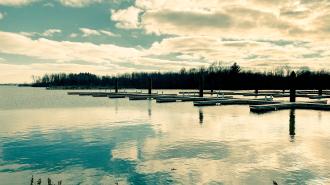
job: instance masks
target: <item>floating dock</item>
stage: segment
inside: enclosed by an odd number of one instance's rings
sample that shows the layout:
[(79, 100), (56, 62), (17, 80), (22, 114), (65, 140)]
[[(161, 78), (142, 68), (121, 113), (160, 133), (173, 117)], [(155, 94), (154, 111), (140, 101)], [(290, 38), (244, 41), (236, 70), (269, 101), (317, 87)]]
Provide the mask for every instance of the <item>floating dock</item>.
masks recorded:
[(127, 95), (115, 94), (110, 94), (109, 96), (108, 94), (108, 98), (114, 99), (121, 98), (125, 98), (126, 96)]
[(94, 97), (107, 97), (110, 95), (107, 93), (95, 93), (90, 96)]
[(311, 96), (308, 98), (313, 99), (319, 99), (330, 98), (330, 95), (314, 95), (316, 96)]
[(250, 110), (251, 112), (262, 113), (266, 112), (273, 111), (288, 109), (301, 109), (320, 110), (330, 110), (330, 105), (326, 103), (328, 102), (325, 100), (323, 101), (305, 102), (290, 102), (275, 104), (256, 105), (252, 105), (250, 106)]
[(280, 101), (276, 101), (263, 99), (227, 99), (225, 100), (219, 100), (201, 101), (196, 101), (194, 102), (194, 106), (208, 106), (225, 105), (253, 105), (270, 104), (276, 104), (281, 103)]
[(181, 102), (196, 101), (206, 101), (219, 100), (223, 100), (233, 98), (232, 96), (226, 96), (219, 98), (221, 97), (215, 98), (217, 97), (189, 97), (183, 96), (179, 96), (177, 97), (167, 97), (169, 98), (160, 97), (156, 98), (156, 102), (159, 103), (165, 103), (181, 101)]
[[(290, 97), (290, 93), (283, 93), (283, 91), (259, 91), (259, 93), (253, 93), (245, 91), (238, 92), (230, 91), (221, 91), (207, 92), (204, 94), (213, 94), (213, 96), (209, 96), (203, 97), (195, 96), (192, 94), (198, 94), (198, 92), (179, 92), (179, 94), (161, 94), (153, 93), (131, 92), (117, 92), (119, 93), (112, 92), (90, 91), (73, 91), (66, 94), (71, 95), (88, 96), (97, 97), (120, 98), (127, 98), (130, 100), (148, 100), (155, 99), (157, 103), (180, 102), (186, 102), (193, 101), (193, 106), (204, 106), (227, 105), (250, 105), (250, 111), (253, 112), (260, 113), (273, 111), (287, 109), (302, 109), (319, 110), (323, 110), (330, 111), (330, 104), (327, 104), (327, 100), (321, 100), (305, 102), (293, 102), (275, 101), (272, 97), (276, 98), (281, 97)], [(311, 90), (304, 90), (300, 91), (297, 91), (294, 93), (295, 97), (303, 97), (307, 98), (314, 99), (330, 98), (330, 94), (326, 94), (330, 91), (324, 91), (319, 95), (315, 94), (319, 91)], [(244, 96), (265, 96), (265, 98), (245, 99), (241, 98), (237, 98), (237, 95)], [(229, 96), (227, 95), (235, 95), (235, 97)]]

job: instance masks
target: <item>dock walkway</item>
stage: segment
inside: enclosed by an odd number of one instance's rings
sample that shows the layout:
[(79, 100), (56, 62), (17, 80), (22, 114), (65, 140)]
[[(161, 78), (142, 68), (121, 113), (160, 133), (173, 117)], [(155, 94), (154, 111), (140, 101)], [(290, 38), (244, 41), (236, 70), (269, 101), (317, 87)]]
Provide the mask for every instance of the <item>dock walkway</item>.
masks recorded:
[(320, 110), (330, 110), (330, 105), (326, 103), (328, 102), (325, 99), (324, 101), (298, 102), (290, 102), (275, 104), (256, 105), (250, 105), (250, 110), (251, 112), (262, 113), (266, 112), (273, 111), (288, 109), (301, 109)]

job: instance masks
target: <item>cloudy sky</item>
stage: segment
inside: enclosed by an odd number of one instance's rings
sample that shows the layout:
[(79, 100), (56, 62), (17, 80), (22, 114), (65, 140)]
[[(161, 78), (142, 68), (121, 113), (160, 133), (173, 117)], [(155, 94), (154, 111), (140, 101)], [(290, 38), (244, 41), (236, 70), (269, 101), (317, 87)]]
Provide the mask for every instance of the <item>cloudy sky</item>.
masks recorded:
[(90, 72), (102, 75), (107, 74), (117, 74), (136, 71), (161, 71), (178, 70), (183, 67), (191, 67), (206, 66), (216, 61), (221, 61), (225, 64), (237, 62), (246, 69), (261, 70), (272, 70), (281, 66), (289, 66), (294, 69), (308, 67), (313, 70), (325, 69), (330, 71), (330, 0), (0, 0), (0, 83), (13, 82), (31, 82), (31, 75), (41, 75), (45, 73), (64, 72)]

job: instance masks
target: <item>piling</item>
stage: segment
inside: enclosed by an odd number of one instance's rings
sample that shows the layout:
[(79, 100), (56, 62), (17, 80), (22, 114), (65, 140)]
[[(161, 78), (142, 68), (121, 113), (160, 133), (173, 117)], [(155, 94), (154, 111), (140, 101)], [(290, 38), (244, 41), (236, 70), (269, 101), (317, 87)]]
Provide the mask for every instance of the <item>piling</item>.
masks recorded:
[(255, 94), (258, 94), (258, 89), (255, 89)]
[(115, 81), (115, 93), (118, 93), (118, 78), (116, 78)]
[(205, 73), (201, 72), (199, 83), (199, 97), (203, 97), (204, 85), (204, 74)]
[(296, 85), (295, 83), (296, 79), (296, 75), (294, 71), (292, 71), (290, 75), (290, 102), (296, 102), (296, 87), (295, 87)]
[(152, 94), (152, 78), (149, 78), (148, 87), (148, 94)]
[(318, 91), (318, 95), (321, 96), (322, 96), (323, 92), (322, 93), (322, 89), (319, 89)]

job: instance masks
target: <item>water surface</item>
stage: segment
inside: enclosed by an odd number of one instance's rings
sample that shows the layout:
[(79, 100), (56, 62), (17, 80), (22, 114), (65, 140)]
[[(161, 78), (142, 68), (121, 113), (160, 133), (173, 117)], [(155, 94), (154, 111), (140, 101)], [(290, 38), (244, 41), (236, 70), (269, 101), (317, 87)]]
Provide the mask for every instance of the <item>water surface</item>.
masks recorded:
[(194, 107), (191, 102), (158, 104), (153, 101), (130, 101), (126, 99), (115, 99), (72, 96), (66, 95), (66, 91), (59, 90), (51, 91), (35, 88), (0, 87), (0, 184), (29, 184), (31, 174), (46, 181), (47, 176), (57, 180), (62, 180), (64, 184), (201, 184), (246, 184), (257, 185), (271, 184), (274, 179), (280, 184), (330, 184), (330, 112), (303, 110), (286, 110), (263, 114), (250, 113), (248, 106), (236, 106)]

